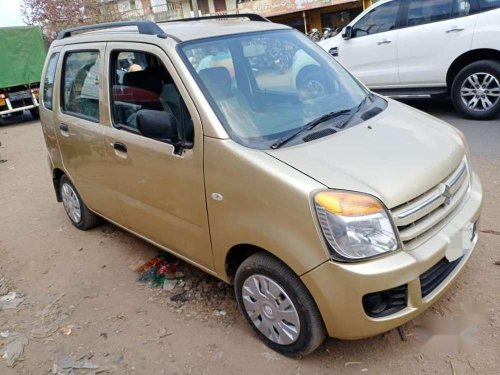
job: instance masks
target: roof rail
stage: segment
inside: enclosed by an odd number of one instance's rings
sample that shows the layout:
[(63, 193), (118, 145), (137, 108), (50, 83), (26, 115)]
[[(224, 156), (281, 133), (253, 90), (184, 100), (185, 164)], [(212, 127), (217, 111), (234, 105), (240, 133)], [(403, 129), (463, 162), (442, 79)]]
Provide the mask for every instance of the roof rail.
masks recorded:
[(72, 36), (72, 33), (76, 32), (89, 30), (111, 28), (127, 26), (137, 26), (138, 32), (141, 34), (153, 35), (157, 35), (161, 37), (167, 37), (163, 30), (156, 23), (152, 21), (124, 21), (122, 22), (112, 22), (95, 24), (82, 26), (63, 30), (58, 34), (57, 39), (58, 40), (70, 37)]
[(171, 22), (195, 21), (199, 20), (218, 19), (242, 18), (247, 18), (251, 21), (264, 22), (273, 22), (268, 19), (260, 15), (251, 13), (242, 13), (240, 14), (213, 15), (198, 17), (188, 18), (184, 18), (166, 21), (166, 23)]

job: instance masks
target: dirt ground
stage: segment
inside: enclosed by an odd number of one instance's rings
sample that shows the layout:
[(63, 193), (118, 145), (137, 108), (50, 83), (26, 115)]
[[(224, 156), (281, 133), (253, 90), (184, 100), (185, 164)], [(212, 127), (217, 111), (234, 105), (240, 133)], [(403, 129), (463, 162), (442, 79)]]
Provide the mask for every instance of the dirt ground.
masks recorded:
[[(238, 311), (231, 288), (185, 264), (180, 264), (189, 298), (176, 303), (170, 300), (171, 293), (139, 283), (135, 268), (159, 253), (153, 246), (107, 223), (89, 232), (78, 231), (69, 222), (61, 204), (56, 202), (46, 161), (45, 147), (39, 122), (27, 120), (23, 122), (0, 126), (0, 295), (16, 291), (24, 300), (17, 308), (0, 311), (0, 355), (12, 341), (27, 343), (13, 367), (7, 367), (7, 359), (0, 358), (0, 374), (28, 374), (73, 373), (70, 367), (92, 367), (73, 371), (77, 374), (96, 373), (136, 374), (333, 374), (500, 374), (500, 266), (494, 263), (500, 261), (500, 159), (476, 157), (472, 163), (482, 179), (485, 196), (480, 238), (474, 254), (455, 284), (441, 300), (421, 317), (404, 325), (408, 341), (403, 341), (396, 330), (368, 339), (356, 341), (327, 340), (315, 353), (298, 361), (275, 354), (258, 341)], [(420, 327), (430, 321), (441, 328), (432, 330)]]

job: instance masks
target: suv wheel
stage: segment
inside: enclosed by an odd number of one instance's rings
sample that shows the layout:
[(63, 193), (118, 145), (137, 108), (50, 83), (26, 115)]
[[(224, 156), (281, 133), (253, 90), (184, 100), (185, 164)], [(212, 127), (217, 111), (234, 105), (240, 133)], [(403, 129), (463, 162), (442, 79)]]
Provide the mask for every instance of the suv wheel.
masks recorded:
[(82, 200), (76, 189), (69, 179), (65, 176), (62, 176), (60, 180), (60, 193), (65, 210), (73, 225), (81, 230), (88, 230), (99, 224), (100, 218), (89, 210)]
[(483, 60), (471, 64), (462, 69), (454, 79), (451, 90), (452, 99), (453, 103), (457, 110), (467, 117), (473, 119), (482, 120), (491, 119), (500, 113), (500, 63), (490, 60)]
[(320, 71), (315, 69), (313, 70), (302, 70), (299, 74), (297, 78), (297, 87), (301, 94), (306, 99), (312, 99), (317, 98), (323, 96), (327, 94), (327, 90), (324, 83), (324, 80)]
[(295, 273), (274, 257), (264, 253), (259, 253), (251, 256), (244, 261), (237, 270), (235, 278), (235, 291), (238, 304), (240, 309), (259, 337), (271, 348), (284, 355), (294, 357), (307, 355), (316, 349), (326, 338), (326, 331), (319, 311), (310, 293)]

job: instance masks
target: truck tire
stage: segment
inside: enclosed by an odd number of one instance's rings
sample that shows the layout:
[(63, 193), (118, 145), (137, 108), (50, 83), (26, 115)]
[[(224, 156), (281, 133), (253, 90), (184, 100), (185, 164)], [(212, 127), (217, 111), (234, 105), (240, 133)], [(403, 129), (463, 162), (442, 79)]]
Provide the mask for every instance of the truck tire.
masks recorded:
[(40, 115), (39, 114), (39, 108), (32, 108), (29, 110), (31, 115), (33, 118), (34, 119), (39, 119)]
[(251, 326), (264, 343), (272, 349), (284, 355), (291, 357), (298, 357), (306, 355), (315, 350), (326, 338), (326, 330), (321, 316), (316, 304), (308, 290), (297, 275), (288, 267), (272, 255), (265, 253), (257, 253), (244, 260), (237, 270), (235, 277), (235, 292), (239, 308)]
[(59, 188), (64, 207), (67, 214), (73, 225), (77, 228), (84, 231), (91, 229), (98, 225), (101, 221), (100, 217), (90, 211), (81, 198), (74, 185), (64, 174), (60, 180)]
[(452, 101), (456, 109), (467, 118), (478, 120), (487, 120), (496, 117), (500, 112), (500, 62), (489, 60), (482, 60), (470, 64), (464, 67), (455, 77), (451, 88), (451, 95)]

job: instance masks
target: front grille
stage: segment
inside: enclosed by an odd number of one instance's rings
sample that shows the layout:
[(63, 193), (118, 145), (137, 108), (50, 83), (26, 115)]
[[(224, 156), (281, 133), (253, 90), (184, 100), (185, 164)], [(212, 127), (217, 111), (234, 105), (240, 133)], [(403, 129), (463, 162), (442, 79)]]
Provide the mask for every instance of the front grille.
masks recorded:
[(450, 262), (445, 258), (441, 259), (438, 263), (422, 274), (420, 276), (421, 292), (422, 298), (423, 298), (430, 294), (437, 287), (441, 284), (444, 280), (456, 267), (461, 261), (462, 256), (454, 261)]
[(464, 199), (469, 189), (470, 182), (470, 178), (465, 157), (458, 167), (444, 180), (432, 189), (410, 201), (407, 202), (391, 210), (394, 221), (398, 229), (400, 238), (406, 248), (413, 248), (434, 234), (440, 227), (458, 208)]
[(376, 318), (391, 315), (407, 307), (408, 293), (408, 288), (406, 284), (394, 288), (378, 292), (371, 293), (363, 296), (362, 301), (365, 312), (368, 316)]

